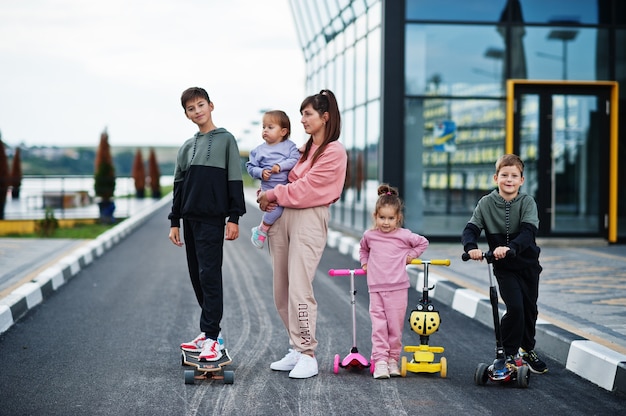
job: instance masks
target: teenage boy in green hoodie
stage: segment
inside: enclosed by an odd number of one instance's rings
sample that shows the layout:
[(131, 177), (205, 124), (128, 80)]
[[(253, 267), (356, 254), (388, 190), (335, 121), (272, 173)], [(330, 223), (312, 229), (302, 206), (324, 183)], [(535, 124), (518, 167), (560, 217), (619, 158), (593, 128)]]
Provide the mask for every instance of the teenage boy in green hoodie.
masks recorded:
[(199, 359), (206, 361), (216, 361), (221, 358), (224, 347), (218, 341), (221, 329), (220, 325), (223, 313), (222, 266), (223, 260), (223, 240), (236, 240), (239, 235), (238, 218), (245, 213), (245, 207), (240, 156), (236, 140), (226, 129), (216, 127), (212, 119), (213, 104), (204, 88), (193, 87), (182, 92), (181, 101), (186, 117), (198, 126), (199, 131), (182, 145), (178, 152), (174, 176), (173, 199), (172, 210), (168, 217), (171, 222), (169, 240), (178, 247), (183, 245), (180, 234), (180, 220), (183, 219), (183, 232), (189, 273), (197, 300), (202, 310), (200, 320), (200, 334), (192, 341), (181, 344), (183, 351), (200, 352)]

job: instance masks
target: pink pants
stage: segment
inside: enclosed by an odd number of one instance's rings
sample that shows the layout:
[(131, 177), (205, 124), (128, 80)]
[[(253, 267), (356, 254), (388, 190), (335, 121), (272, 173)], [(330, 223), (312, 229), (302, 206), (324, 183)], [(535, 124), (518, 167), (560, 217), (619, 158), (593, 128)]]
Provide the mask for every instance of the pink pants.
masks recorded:
[(388, 362), (390, 358), (399, 362), (402, 348), (402, 335), (408, 301), (408, 289), (379, 292), (370, 293), (370, 305), (369, 309), (372, 325), (372, 361), (375, 363), (379, 361), (383, 361)]
[(290, 345), (297, 351), (313, 355), (317, 345), (316, 332), (317, 305), (314, 295), (312, 284), (320, 260), (326, 244), (329, 214), (328, 206), (322, 206), (305, 209), (295, 209), (285, 208), (282, 215), (271, 227), (268, 234), (270, 251), (273, 265), (274, 302), (280, 317), (288, 332)]

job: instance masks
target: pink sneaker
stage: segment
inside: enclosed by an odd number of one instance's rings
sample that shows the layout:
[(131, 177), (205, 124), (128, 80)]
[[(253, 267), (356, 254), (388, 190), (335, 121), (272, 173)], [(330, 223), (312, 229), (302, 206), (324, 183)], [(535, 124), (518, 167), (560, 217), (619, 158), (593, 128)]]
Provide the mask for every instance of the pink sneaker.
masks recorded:
[(218, 361), (222, 357), (222, 353), (218, 342), (209, 338), (204, 341), (202, 351), (198, 357), (200, 361)]
[(202, 350), (203, 345), (206, 339), (205, 332), (201, 332), (196, 338), (189, 342), (183, 343), (180, 346), (182, 350), (189, 352), (201, 352)]
[(258, 227), (253, 227), (252, 230), (251, 242), (252, 242), (254, 246), (260, 249), (263, 248), (265, 242), (267, 238), (267, 233), (263, 231)]
[(398, 363), (395, 359), (389, 359), (388, 366), (389, 373), (390, 377), (397, 377), (401, 376), (401, 373), (399, 368)]

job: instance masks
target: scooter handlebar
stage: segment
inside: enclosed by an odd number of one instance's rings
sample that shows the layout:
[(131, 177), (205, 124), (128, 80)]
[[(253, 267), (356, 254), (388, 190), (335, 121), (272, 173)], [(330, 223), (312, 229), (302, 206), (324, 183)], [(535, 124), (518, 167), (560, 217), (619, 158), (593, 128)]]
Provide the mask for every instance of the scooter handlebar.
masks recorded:
[[(494, 257), (493, 253), (490, 249), (489, 251), (485, 252), (482, 253), (482, 258), (487, 260), (488, 263), (492, 263), (496, 260)], [(516, 253), (514, 249), (509, 249), (506, 254), (506, 258), (511, 258), (516, 256)], [(461, 257), (463, 261), (467, 261), (471, 259), (470, 255), (467, 253), (463, 253)]]
[(451, 263), (450, 259), (433, 259), (429, 260), (417, 259), (413, 259), (410, 264), (415, 265), (428, 264), (440, 266), (449, 266)]
[(366, 271), (360, 268), (358, 269), (330, 269), (328, 273), (331, 276), (346, 276), (352, 274), (350, 273), (354, 273), (354, 275), (365, 275)]

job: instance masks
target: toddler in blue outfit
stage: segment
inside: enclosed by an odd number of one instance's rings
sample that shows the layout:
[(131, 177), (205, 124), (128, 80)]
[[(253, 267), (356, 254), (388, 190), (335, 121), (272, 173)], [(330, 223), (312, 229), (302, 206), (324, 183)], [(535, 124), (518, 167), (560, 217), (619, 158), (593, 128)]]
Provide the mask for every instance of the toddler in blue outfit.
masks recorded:
[[(250, 177), (261, 180), (261, 191), (272, 189), (277, 185), (288, 183), (289, 172), (296, 164), (300, 158), (300, 153), (295, 143), (289, 140), (290, 132), (290, 120), (285, 112), (278, 110), (265, 112), (263, 117), (262, 136), (264, 143), (258, 146), (250, 152), (249, 161), (245, 164)], [(282, 207), (278, 206), (274, 210), (265, 212), (259, 226), (253, 228), (251, 240), (255, 247), (262, 249), (267, 238), (269, 228), (282, 215)]]

